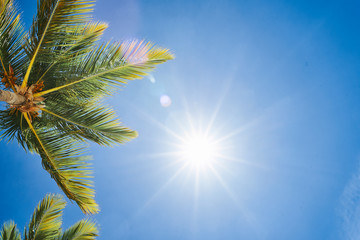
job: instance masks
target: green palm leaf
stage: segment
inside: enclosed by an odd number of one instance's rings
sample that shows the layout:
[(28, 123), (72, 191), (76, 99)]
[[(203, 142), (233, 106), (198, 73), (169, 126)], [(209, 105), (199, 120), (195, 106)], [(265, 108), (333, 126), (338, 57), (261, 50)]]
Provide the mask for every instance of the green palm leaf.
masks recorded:
[(150, 43), (145, 43), (142, 41), (133, 41), (120, 44), (116, 43), (112, 44), (103, 44), (89, 54), (79, 63), (75, 65), (69, 70), (72, 74), (63, 77), (63, 82), (58, 81), (58, 86), (33, 95), (36, 96), (41, 96), (61, 90), (69, 91), (73, 94), (87, 98), (94, 95), (105, 94), (110, 94), (114, 90), (114, 86), (121, 86), (130, 80), (140, 79), (154, 69), (156, 65), (164, 62), (173, 59), (173, 55), (166, 49), (154, 46)]
[[(44, 198), (37, 206), (31, 218), (28, 226), (24, 232), (24, 240), (95, 240), (98, 233), (97, 224), (93, 221), (88, 219), (84, 219), (76, 223), (63, 232), (61, 228), (62, 222), (62, 213), (66, 203), (61, 195), (48, 194)], [(9, 221), (3, 225), (0, 231), (0, 240), (21, 240), (20, 234), (13, 221)]]
[(109, 146), (119, 143), (123, 143), (135, 137), (137, 133), (123, 126), (112, 109), (102, 104), (104, 97), (112, 94), (130, 80), (140, 79), (159, 64), (174, 58), (169, 50), (136, 40), (122, 43), (96, 43), (108, 25), (102, 23), (89, 21), (94, 1), (82, 0), (38, 0), (38, 11), (25, 42), (20, 21), (11, 0), (0, 0), (0, 56), (3, 61), (2, 68), (6, 71), (6, 63), (16, 66), (15, 72), (22, 81), (21, 86), (12, 85), (16, 93), (27, 99), (24, 103), (0, 111), (0, 124), (1, 138), (9, 141), (15, 138), (24, 149), (37, 153), (41, 156), (43, 166), (70, 200), (75, 201), (84, 213), (97, 213), (99, 209), (94, 199), (95, 195), (91, 178), (90, 166), (87, 162), (89, 158), (86, 154), (84, 143), (89, 140), (99, 144)]
[(17, 113), (11, 114), (11, 109), (6, 109), (8, 110), (1, 110), (0, 113), (0, 129), (1, 133), (0, 138), (4, 140), (10, 141), (14, 139), (17, 139), (18, 143), (25, 149), (23, 150), (27, 150), (25, 142), (24, 135), (21, 129), (26, 129), (27, 125), (22, 120), (21, 113), (15, 112)]
[(98, 235), (98, 231), (96, 225), (96, 223), (90, 220), (81, 220), (72, 226), (63, 233), (59, 238), (59, 240), (95, 240)]
[(25, 227), (24, 240), (46, 240), (55, 239), (60, 233), (60, 229), (62, 222), (62, 211), (65, 207), (66, 203), (60, 195), (47, 195), (38, 205), (34, 212), (30, 222), (27, 229)]
[[(51, 75), (56, 73), (60, 69), (55, 69), (58, 64), (63, 63), (62, 67), (67, 64), (66, 60), (67, 61), (75, 62), (85, 54), (92, 50), (90, 49), (100, 37), (103, 33), (106, 28), (107, 28), (107, 24), (99, 22), (90, 22), (92, 23), (83, 24), (78, 26), (74, 30), (73, 26), (71, 31), (64, 31), (73, 38), (73, 42), (69, 43), (58, 48), (58, 53), (51, 58), (52, 63), (45, 67), (43, 62), (39, 71), (35, 71), (38, 75), (33, 74), (34, 79), (38, 79), (37, 83), (45, 79), (47, 74)], [(51, 79), (48, 78), (46, 82), (51, 84)], [(42, 69), (46, 69), (45, 71)]]
[(18, 14), (16, 9), (12, 1), (8, 0), (0, 0), (0, 58), (1, 66), (0, 68), (4, 71), (9, 71), (9, 63), (15, 70), (15, 75), (19, 76), (20, 74), (26, 59), (24, 58), (22, 46), (25, 36), (22, 25), (20, 21), (20, 14)]
[(93, 185), (90, 175), (91, 174), (90, 165), (87, 161), (89, 157), (84, 155), (84, 149), (81, 147), (79, 142), (72, 139), (66, 134), (62, 134), (55, 129), (50, 129), (39, 124), (35, 125), (36, 130), (25, 113), (24, 117), (32, 132), (32, 134), (27, 137), (28, 148), (40, 154), (43, 167), (49, 172), (51, 176), (67, 196), (69, 199), (74, 200), (85, 213), (97, 213), (99, 210), (98, 206), (94, 200), (95, 193), (91, 188)]
[[(70, 134), (80, 140), (87, 139), (102, 145), (106, 145), (110, 146), (116, 143), (123, 143), (137, 136), (136, 132), (122, 126), (114, 112), (111, 108), (95, 103), (82, 104), (81, 109), (78, 102), (66, 103), (61, 104), (56, 101), (47, 101), (46, 108), (43, 109), (43, 118), (49, 118), (49, 121), (53, 122), (59, 130)], [(70, 128), (72, 131), (68, 132)]]
[(17, 228), (14, 222), (10, 221), (10, 222), (5, 223), (2, 227), (0, 234), (0, 240), (21, 240), (20, 233)]
[(92, 11), (93, 2), (84, 0), (39, 0), (38, 5), (38, 10), (31, 29), (29, 40), (25, 46), (25, 49), (30, 59), (31, 59), (22, 83), (23, 87), (27, 86), (27, 83), (34, 64), (37, 60), (37, 56), (40, 55), (39, 60), (45, 63), (47, 59), (50, 59), (60, 51), (62, 47), (71, 45), (78, 35), (73, 33), (77, 31), (77, 25), (86, 23), (89, 19)]

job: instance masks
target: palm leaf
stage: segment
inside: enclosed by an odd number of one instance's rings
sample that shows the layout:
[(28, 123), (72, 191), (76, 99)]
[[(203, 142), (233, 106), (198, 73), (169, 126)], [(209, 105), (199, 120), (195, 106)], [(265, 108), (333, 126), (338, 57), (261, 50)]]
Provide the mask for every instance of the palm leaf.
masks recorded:
[[(41, 76), (37, 77), (36, 75), (34, 79), (38, 79), (37, 82), (38, 83), (45, 80), (47, 86), (52, 85), (52, 81), (53, 79), (51, 75), (56, 75), (59, 69), (54, 68), (60, 63), (64, 64), (62, 66), (66, 65), (67, 61), (75, 62), (85, 54), (92, 50), (92, 48), (97, 40), (98, 40), (103, 33), (106, 28), (107, 28), (107, 24), (99, 22), (92, 22), (85, 24), (80, 25), (73, 32), (69, 31), (68, 35), (73, 34), (72, 38), (74, 38), (73, 43), (62, 46), (60, 51), (54, 56), (50, 65), (46, 67), (42, 66), (45, 71), (43, 72), (39, 71), (37, 72), (41, 72)], [(49, 75), (50, 77), (46, 79), (46, 75)]]
[(26, 139), (27, 147), (31, 150), (39, 153), (42, 159), (42, 164), (45, 170), (47, 170), (51, 176), (66, 195), (70, 199), (75, 201), (84, 213), (91, 214), (96, 213), (100, 210), (94, 199), (95, 194), (93, 189), (90, 188), (94, 185), (89, 178), (91, 173), (90, 168), (90, 164), (86, 162), (89, 158), (88, 156), (84, 156), (84, 150), (80, 145), (78, 141), (75, 141), (65, 134), (63, 134), (55, 129), (50, 129), (47, 127), (41, 127), (40, 123), (35, 124), (35, 128), (32, 124), (27, 114), (24, 114), (24, 118), (28, 124), (32, 133), (31, 135), (27, 134)]
[[(16, 138), (25, 149), (39, 154), (42, 159), (42, 164), (69, 199), (74, 200), (85, 213), (95, 213), (99, 211), (98, 206), (94, 199), (93, 183), (90, 179), (90, 165), (86, 162), (89, 158), (85, 156), (84, 141), (90, 140), (102, 145), (112, 145), (116, 143), (122, 143), (136, 136), (136, 132), (122, 126), (112, 109), (102, 104), (102, 98), (113, 93), (117, 87), (122, 86), (130, 80), (142, 78), (157, 65), (173, 58), (168, 49), (163, 49), (141, 41), (133, 41), (121, 43), (106, 43), (95, 46), (97, 41), (108, 25), (96, 22), (89, 23), (93, 0), (38, 0), (38, 11), (35, 17), (27, 39), (21, 47), (23, 36), (21, 25), (17, 14), (12, 5), (12, 0), (0, 0), (0, 40), (7, 43), (0, 43), (0, 61), (5, 72), (7, 64), (16, 65), (16, 75), (23, 77), (20, 90), (25, 91), (37, 88), (34, 98), (46, 95), (45, 106), (38, 119), (34, 117), (42, 104), (39, 99), (26, 102), (33, 108), (26, 108), (8, 109), (0, 112), (0, 125), (1, 137), (10, 140)], [(42, 84), (36, 85), (32, 84), (44, 82), (44, 87), (41, 91)], [(30, 90), (28, 96), (32, 96)]]
[(25, 227), (24, 240), (46, 240), (55, 239), (60, 233), (60, 229), (62, 222), (62, 211), (65, 207), (66, 203), (63, 198), (59, 195), (47, 195), (38, 205), (34, 212), (30, 222), (27, 230)]
[(20, 21), (20, 14), (18, 14), (16, 8), (11, 0), (0, 0), (0, 57), (1, 67), (5, 73), (6, 72), (9, 71), (9, 64), (13, 67), (15, 71), (15, 75), (19, 76), (24, 65), (26, 60), (23, 55), (22, 46), (24, 39), (25, 33), (24, 35), (23, 27)]
[(89, 13), (92, 12), (92, 8), (93, 4), (92, 1), (82, 0), (38, 0), (38, 11), (31, 28), (30, 39), (25, 46), (25, 49), (28, 55), (31, 60), (28, 67), (22, 83), (22, 87), (26, 87), (30, 74), (38, 56), (40, 56), (40, 61), (46, 62), (46, 59), (52, 59), (52, 58), (62, 46), (68, 45), (73, 43), (75, 38), (71, 37), (77, 35), (72, 33), (77, 31), (77, 25), (82, 24), (88, 21), (90, 17)]
[[(62, 221), (62, 213), (66, 203), (61, 195), (47, 194), (36, 208), (31, 218), (28, 226), (24, 232), (24, 240), (95, 240), (96, 236), (98, 236), (98, 230), (95, 222), (88, 219), (84, 219), (74, 224), (63, 233), (61, 229)], [(12, 220), (3, 225), (0, 231), (0, 240), (21, 240), (20, 233)]]
[(0, 240), (21, 240), (21, 238), (20, 233), (15, 224), (13, 221), (8, 221), (10, 222), (4, 223), (0, 232)]
[(87, 104), (83, 104), (79, 107), (80, 104), (76, 102), (59, 104), (58, 101), (51, 100), (47, 102), (46, 108), (43, 109), (43, 118), (50, 118), (47, 120), (56, 124), (57, 129), (65, 133), (70, 134), (80, 140), (87, 139), (92, 141), (101, 145), (112, 145), (115, 143), (123, 143), (137, 136), (136, 132), (122, 126), (114, 112), (111, 108), (92, 102)]
[(21, 113), (17, 112), (12, 113), (12, 109), (9, 109), (5, 110), (1, 110), (0, 113), (0, 130), (1, 134), (0, 137), (2, 140), (6, 140), (9, 142), (14, 139), (17, 139), (18, 143), (25, 149), (23, 150), (27, 150), (23, 133), (22, 133), (21, 129), (26, 129), (28, 126), (22, 122), (22, 117)]
[(72, 226), (63, 233), (59, 238), (59, 240), (93, 240), (97, 239), (94, 237), (98, 236), (98, 230), (96, 226), (95, 222), (94, 222), (90, 220), (81, 220)]
[(129, 80), (139, 79), (146, 75), (149, 71), (153, 70), (155, 66), (168, 60), (173, 59), (173, 55), (168, 50), (154, 46), (150, 43), (145, 43), (142, 41), (133, 41), (120, 44), (103, 44), (86, 56), (81, 62), (76, 64), (69, 70), (70, 74), (67, 73), (67, 77), (63, 76), (64, 82), (58, 82), (58, 86), (35, 94), (35, 97), (41, 96), (61, 90), (69, 91), (73, 94), (77, 94), (86, 98), (90, 97), (94, 95), (109, 94), (114, 90), (114, 86), (121, 86)]

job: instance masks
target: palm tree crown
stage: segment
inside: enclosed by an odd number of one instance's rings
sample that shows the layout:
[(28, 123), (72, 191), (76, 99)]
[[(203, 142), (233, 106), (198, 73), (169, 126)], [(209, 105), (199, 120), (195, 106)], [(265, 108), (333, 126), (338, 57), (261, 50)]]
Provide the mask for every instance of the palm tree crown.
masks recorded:
[[(97, 225), (92, 220), (84, 219), (78, 222), (63, 232), (61, 231), (62, 219), (62, 211), (65, 207), (66, 203), (61, 195), (47, 195), (38, 205), (31, 218), (29, 225), (24, 231), (24, 240), (94, 240), (98, 233)], [(21, 235), (14, 222), (10, 221), (5, 223), (0, 231), (0, 240), (21, 240)]]
[(98, 206), (94, 199), (95, 192), (92, 188), (91, 171), (86, 154), (86, 139), (102, 145), (108, 146), (118, 143), (122, 143), (135, 137), (137, 133), (121, 125), (121, 124), (111, 107), (104, 104), (102, 100), (128, 81), (141, 78), (157, 65), (174, 58), (168, 49), (164, 49), (142, 41), (131, 41), (119, 43), (98, 43), (99, 38), (107, 27), (104, 23), (92, 21), (90, 16), (94, 1), (82, 0), (38, 0), (37, 13), (28, 34), (24, 32), (19, 15), (12, 0), (0, 0), (0, 68), (3, 88), (0, 92), (0, 100), (9, 103), (5, 110), (0, 111), (0, 124), (1, 138), (8, 140), (16, 139), (23, 148), (39, 154), (44, 168), (51, 176), (69, 199), (74, 200), (85, 213), (95, 213), (99, 211)]

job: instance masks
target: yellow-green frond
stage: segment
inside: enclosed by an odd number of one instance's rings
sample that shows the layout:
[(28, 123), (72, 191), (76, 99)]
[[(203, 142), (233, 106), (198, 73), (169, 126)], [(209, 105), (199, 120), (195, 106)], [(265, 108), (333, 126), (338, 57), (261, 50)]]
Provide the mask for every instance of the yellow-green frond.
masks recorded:
[(66, 230), (59, 239), (60, 240), (95, 240), (98, 235), (98, 229), (95, 222), (91, 220), (87, 219), (86, 220), (82, 220), (78, 222)]
[(116, 143), (123, 143), (128, 141), (137, 136), (137, 133), (128, 128), (122, 126), (115, 113), (111, 108), (98, 103), (92, 102), (88, 104), (82, 104), (82, 107), (78, 107), (79, 103), (65, 103), (59, 104), (59, 101), (51, 100), (53, 101), (48, 101), (47, 107), (43, 109), (43, 117), (49, 119), (59, 130), (80, 140), (87, 139), (101, 145), (105, 145), (110, 146)]
[(30, 141), (34, 144), (33, 149), (41, 155), (43, 168), (48, 171), (51, 176), (69, 199), (75, 201), (84, 213), (91, 214), (97, 213), (99, 210), (98, 206), (94, 199), (95, 193), (93, 189), (93, 182), (90, 180), (91, 176), (90, 164), (86, 161), (90, 160), (88, 156), (84, 156), (85, 152), (79, 142), (60, 132), (55, 129), (49, 129), (46, 127), (37, 126), (36, 130), (26, 113), (24, 117), (28, 124), (32, 132), (35, 137)]
[(9, 221), (9, 222), (4, 223), (1, 229), (0, 234), (0, 240), (21, 240), (20, 232), (19, 231), (16, 226), (16, 225), (13, 221)]
[[(95, 240), (98, 235), (98, 228), (96, 223), (89, 219), (84, 219), (76, 223), (63, 232), (62, 231), (62, 218), (63, 210), (66, 206), (66, 202), (62, 196), (57, 194), (47, 194), (39, 203), (35, 209), (29, 223), (24, 232), (24, 240)], [(21, 240), (21, 236), (19, 231), (13, 221), (5, 222), (0, 230), (0, 240)]]
[(51, 195), (49, 194), (39, 203), (33, 214), (27, 229), (25, 227), (24, 240), (35, 240), (56, 239), (60, 232), (61, 227), (62, 223), (62, 211), (65, 207), (66, 203), (63, 198), (59, 195)]
[(91, 51), (95, 43), (101, 36), (105, 30), (109, 26), (105, 23), (99, 22), (90, 22), (90, 23), (79, 25), (77, 29), (71, 33), (74, 39), (73, 43), (66, 46), (62, 47), (62, 51), (59, 51), (57, 55), (52, 57), (52, 59), (48, 61), (52, 63), (47, 66), (42, 65), (43, 67), (37, 71), (41, 73), (38, 79), (35, 75), (36, 83), (38, 83), (42, 81), (46, 82), (46, 87), (51, 87), (54, 83), (53, 78), (51, 75), (48, 78), (45, 76), (55, 70), (54, 74), (56, 74), (56, 70), (55, 67), (61, 63), (64, 65), (68, 64), (64, 61), (76, 62), (78, 58), (79, 59), (85, 54)]
[(26, 61), (22, 47), (24, 42), (24, 38), (25, 34), (20, 20), (20, 16), (11, 0), (2, 0), (0, 3), (0, 61), (1, 63), (0, 68), (0, 72), (8, 72), (10, 64), (15, 71), (15, 74), (18, 78), (22, 73), (21, 71)]
[(74, 74), (68, 78), (62, 83), (55, 87), (35, 94), (36, 97), (41, 96), (64, 89), (67, 90), (73, 88), (75, 88), (77, 92), (86, 91), (96, 91), (98, 95), (102, 93), (106, 93), (109, 94), (110, 89), (125, 84), (129, 80), (139, 79), (145, 76), (159, 64), (174, 58), (173, 54), (167, 49), (154, 46), (150, 43), (145, 43), (142, 41), (133, 41), (120, 44), (115, 43), (110, 45), (104, 44), (100, 46), (89, 54), (78, 64), (68, 70)]
[(39, 0), (37, 14), (33, 22), (30, 34), (30, 39), (25, 46), (25, 49), (30, 59), (29, 65), (27, 69), (22, 83), (22, 87), (26, 86), (33, 67), (38, 58), (41, 60), (41, 55), (46, 58), (46, 54), (52, 56), (52, 52), (56, 53), (57, 48), (69, 44), (74, 40), (71, 37), (73, 32), (77, 30), (76, 25), (85, 23), (89, 20), (93, 5), (93, 1), (81, 0)]
[[(100, 210), (94, 199), (95, 195), (93, 187), (91, 166), (88, 161), (85, 143), (89, 140), (102, 145), (111, 145), (125, 142), (137, 136), (136, 132), (123, 126), (111, 108), (103, 105), (103, 98), (112, 94), (130, 80), (139, 79), (145, 76), (158, 65), (174, 58), (173, 54), (167, 49), (156, 46), (149, 42), (135, 40), (118, 43), (107, 42), (99, 45), (98, 41), (108, 25), (100, 22), (91, 22), (91, 14), (94, 0), (38, 0), (37, 13), (28, 34), (24, 34), (20, 19), (12, 0), (0, 0), (0, 72), (7, 73), (14, 68), (14, 78), (4, 77), (5, 87), (11, 87), (25, 91), (29, 101), (22, 105), (14, 106), (0, 112), (0, 137), (7, 140), (16, 139), (24, 149), (39, 154), (42, 160), (42, 165), (69, 199), (75, 201), (84, 213), (96, 213)], [(19, 84), (24, 88), (15, 88)]]

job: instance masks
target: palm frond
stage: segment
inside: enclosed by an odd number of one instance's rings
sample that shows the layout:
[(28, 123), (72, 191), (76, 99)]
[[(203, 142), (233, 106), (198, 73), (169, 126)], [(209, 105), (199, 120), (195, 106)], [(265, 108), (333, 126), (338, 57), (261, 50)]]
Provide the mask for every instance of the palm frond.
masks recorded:
[[(41, 96), (61, 90), (69, 91), (73, 94), (77, 94), (81, 97), (87, 98), (104, 94), (110, 95), (114, 90), (114, 86), (121, 86), (129, 80), (140, 79), (154, 69), (156, 65), (164, 62), (173, 59), (173, 55), (166, 49), (154, 46), (150, 43), (145, 43), (142, 41), (133, 41), (120, 44), (115, 43), (111, 44), (103, 44), (91, 52), (83, 59), (81, 63), (72, 66), (63, 78), (63, 82), (58, 81), (56, 87), (34, 94), (35, 97)], [(61, 94), (67, 94), (63, 92)]]
[[(38, 79), (37, 82), (45, 81), (47, 86), (52, 86), (54, 79), (52, 75), (56, 75), (59, 69), (55, 67), (61, 63), (63, 68), (67, 63), (66, 61), (76, 62), (79, 59), (85, 54), (91, 51), (94, 46), (95, 42), (99, 39), (108, 25), (104, 23), (100, 22), (90, 22), (90, 23), (79, 25), (75, 31), (67, 33), (72, 34), (74, 39), (72, 43), (61, 47), (61, 51), (59, 50), (58, 54), (52, 58), (52, 63), (48, 66), (42, 65), (43, 70), (35, 71), (42, 75), (36, 76), (33, 75), (34, 79)], [(46, 78), (47, 74), (50, 77)]]
[(98, 103), (79, 104), (78, 102), (66, 103), (59, 104), (59, 101), (47, 101), (46, 108), (43, 109), (43, 118), (50, 118), (46, 120), (56, 123), (56, 128), (63, 132), (73, 136), (79, 140), (88, 139), (98, 144), (111, 146), (115, 143), (123, 143), (137, 136), (136, 132), (122, 126), (114, 112), (110, 107), (107, 107)]
[(22, 130), (26, 130), (28, 127), (25, 120), (23, 122), (23, 118), (21, 113), (17, 111), (14, 112), (11, 108), (6, 110), (1, 110), (0, 113), (0, 139), (9, 142), (15, 139), (17, 140), (19, 144), (23, 147), (25, 151), (27, 150), (26, 141), (23, 134)]
[(59, 195), (47, 195), (38, 205), (34, 212), (30, 222), (27, 229), (25, 227), (24, 238), (26, 240), (37, 240), (54, 239), (58, 237), (60, 233), (60, 230), (62, 222), (62, 211), (65, 207), (66, 203), (63, 198)]
[(28, 67), (22, 83), (22, 87), (26, 86), (33, 67), (39, 55), (39, 60), (46, 63), (46, 59), (52, 59), (62, 47), (71, 45), (78, 36), (72, 33), (77, 31), (77, 25), (86, 23), (89, 19), (92, 11), (93, 2), (86, 0), (38, 0), (38, 9), (37, 14), (33, 22), (30, 34), (30, 38), (25, 45), (25, 49), (28, 55), (31, 60)]
[[(95, 195), (91, 179), (91, 172), (84, 146), (84, 141), (89, 140), (102, 145), (111, 145), (125, 142), (136, 136), (136, 132), (122, 126), (111, 108), (102, 104), (103, 97), (111, 94), (130, 80), (139, 79), (149, 73), (156, 65), (174, 58), (169, 50), (141, 41), (97, 44), (98, 39), (106, 28), (106, 24), (98, 22), (89, 22), (93, 4), (93, 0), (38, 0), (38, 11), (33, 21), (27, 40), (23, 41), (24, 35), (20, 21), (11, 0), (0, 0), (0, 70), (6, 71), (9, 64), (13, 66), (17, 75), (23, 79), (18, 93), (27, 96), (27, 100), (20, 106), (11, 105), (9, 109), (0, 112), (0, 138), (8, 140), (17, 139), (24, 149), (37, 153), (41, 156), (43, 166), (70, 200), (75, 201), (84, 213), (95, 213), (100, 210), (94, 199)], [(28, 239), (35, 239), (30, 229), (27, 235)], [(17, 87), (12, 82), (11, 87)]]
[(3, 224), (3, 225), (0, 232), (0, 240), (21, 240), (21, 238), (20, 233), (15, 224), (13, 221), (9, 221), (9, 222)]
[(34, 127), (27, 114), (23, 114), (26, 121), (32, 133), (25, 136), (27, 145), (27, 147), (31, 150), (36, 152), (41, 155), (43, 168), (48, 171), (51, 176), (69, 199), (75, 201), (84, 213), (91, 214), (96, 213), (100, 210), (94, 199), (95, 194), (93, 189), (91, 189), (94, 183), (90, 180), (91, 176), (90, 164), (86, 162), (89, 160), (89, 156), (84, 156), (85, 152), (83, 147), (81, 147), (79, 141), (76, 141), (65, 134), (61, 134), (58, 130), (45, 127), (41, 127), (41, 123), (37, 122)]
[(24, 39), (25, 34), (20, 19), (20, 15), (17, 11), (14, 5), (12, 0), (1, 0), (0, 3), (0, 54), (1, 70), (2, 68), (4, 73), (9, 71), (9, 64), (14, 68), (16, 77), (20, 75), (26, 60), (23, 54), (22, 46)]
[(59, 238), (59, 240), (95, 240), (98, 235), (98, 230), (95, 222), (94, 222), (90, 220), (81, 220), (72, 226), (63, 233)]

